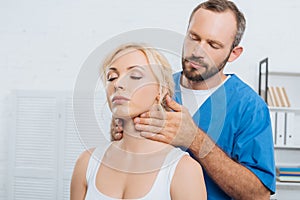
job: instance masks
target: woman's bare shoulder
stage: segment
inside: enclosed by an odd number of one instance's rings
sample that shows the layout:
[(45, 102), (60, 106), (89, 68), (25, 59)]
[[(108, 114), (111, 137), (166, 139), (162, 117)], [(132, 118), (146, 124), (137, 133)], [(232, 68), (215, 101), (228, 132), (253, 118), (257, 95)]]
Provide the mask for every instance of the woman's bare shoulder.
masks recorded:
[(93, 148), (86, 150), (81, 153), (78, 157), (74, 168), (74, 172), (76, 173), (80, 173), (85, 174), (85, 173), (87, 169), (90, 158), (95, 149), (96, 148)]
[(96, 148), (92, 148), (81, 153), (78, 158), (75, 165), (72, 176), (71, 184), (70, 199), (72, 200), (76, 200), (80, 199), (80, 200), (84, 199), (87, 189), (87, 184), (86, 173), (89, 161), (92, 154), (95, 149)]
[(198, 162), (188, 155), (184, 155), (180, 160), (176, 168), (176, 169), (175, 173), (179, 173), (183, 172), (190, 171), (191, 173), (202, 174), (202, 168), (200, 164)]
[(195, 160), (191, 157), (187, 155), (184, 155), (180, 160), (176, 168), (171, 184), (171, 189), (172, 199), (183, 199), (181, 198), (190, 199), (206, 199), (206, 189), (201, 165)]
[(92, 149), (88, 149), (82, 152), (78, 157), (76, 163), (76, 167), (85, 168), (87, 168), (87, 166), (89, 162), (90, 158), (93, 153), (95, 149), (96, 148), (90, 148)]

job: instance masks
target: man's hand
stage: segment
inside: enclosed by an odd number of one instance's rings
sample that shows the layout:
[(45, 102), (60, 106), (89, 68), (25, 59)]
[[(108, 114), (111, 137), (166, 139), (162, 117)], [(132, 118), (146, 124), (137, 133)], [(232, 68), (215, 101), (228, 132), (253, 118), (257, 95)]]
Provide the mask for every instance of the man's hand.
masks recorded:
[(111, 141), (121, 140), (123, 136), (123, 121), (119, 119), (114, 119), (113, 117), (111, 124)]
[(175, 146), (183, 146), (187, 148), (190, 146), (193, 141), (195, 136), (198, 132), (199, 128), (195, 124), (191, 116), (186, 108), (178, 104), (168, 96), (166, 98), (167, 105), (174, 111), (168, 112), (161, 109), (152, 109), (149, 111), (134, 119), (135, 127), (137, 130), (141, 131), (141, 136), (150, 139), (174, 145)]

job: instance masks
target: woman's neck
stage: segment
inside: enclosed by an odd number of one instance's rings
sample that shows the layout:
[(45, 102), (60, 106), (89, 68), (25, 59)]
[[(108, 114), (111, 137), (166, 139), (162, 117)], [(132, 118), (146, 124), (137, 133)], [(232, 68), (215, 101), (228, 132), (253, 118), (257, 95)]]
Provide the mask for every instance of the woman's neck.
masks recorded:
[(118, 141), (114, 141), (106, 153), (104, 159), (104, 161), (107, 165), (116, 170), (128, 173), (140, 173), (151, 172), (157, 170), (161, 168), (167, 154), (173, 148), (171, 145), (147, 139), (140, 136), (140, 132), (135, 129), (134, 124), (132, 119), (128, 120), (123, 120), (123, 138)]
[(144, 138), (144, 137), (140, 136), (140, 131), (137, 131), (134, 126), (133, 119), (127, 119), (123, 121), (123, 138), (119, 141), (117, 143), (120, 148), (128, 152), (137, 153), (152, 153), (157, 152), (161, 150), (163, 150), (170, 145), (163, 143)]

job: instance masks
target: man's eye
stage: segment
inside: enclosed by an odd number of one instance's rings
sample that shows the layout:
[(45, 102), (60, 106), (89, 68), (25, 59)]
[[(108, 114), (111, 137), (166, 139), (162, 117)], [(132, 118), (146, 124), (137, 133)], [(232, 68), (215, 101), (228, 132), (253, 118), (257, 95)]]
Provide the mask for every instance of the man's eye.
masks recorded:
[(210, 43), (210, 46), (214, 49), (220, 49), (220, 46), (216, 44), (212, 43)]
[(195, 35), (191, 34), (189, 34), (189, 38), (193, 40), (197, 40), (197, 37)]

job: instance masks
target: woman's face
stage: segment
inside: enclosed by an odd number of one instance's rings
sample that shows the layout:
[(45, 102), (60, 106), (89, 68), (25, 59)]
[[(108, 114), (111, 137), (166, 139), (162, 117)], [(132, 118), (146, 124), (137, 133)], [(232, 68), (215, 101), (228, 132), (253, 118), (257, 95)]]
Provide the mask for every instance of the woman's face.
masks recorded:
[(141, 51), (133, 49), (121, 51), (117, 56), (117, 58), (106, 70), (106, 93), (110, 108), (114, 117), (119, 118), (131, 118), (139, 115), (144, 112), (149, 110), (156, 100), (159, 93), (159, 85), (150, 67), (146, 57)]

